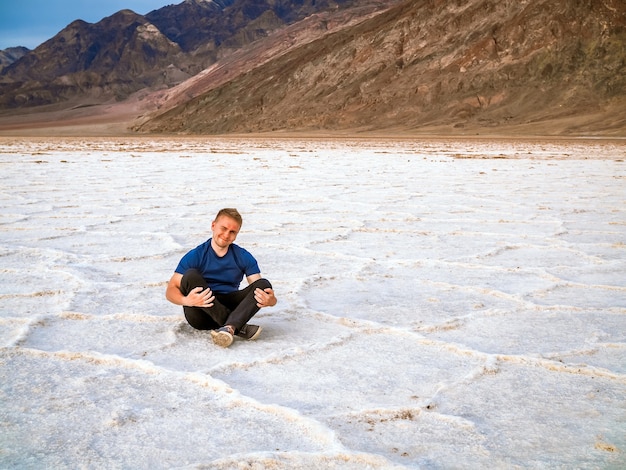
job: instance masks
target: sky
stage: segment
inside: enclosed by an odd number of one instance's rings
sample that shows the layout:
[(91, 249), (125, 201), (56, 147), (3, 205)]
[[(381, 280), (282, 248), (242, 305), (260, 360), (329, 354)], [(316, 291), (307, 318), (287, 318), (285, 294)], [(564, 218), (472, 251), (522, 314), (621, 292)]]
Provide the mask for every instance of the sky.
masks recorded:
[(76, 19), (81, 19), (90, 23), (94, 23), (123, 9), (130, 9), (140, 14), (144, 14), (167, 5), (181, 3), (182, 0), (19, 0), (0, 0), (0, 51), (9, 47), (23, 46), (33, 49), (52, 37)]

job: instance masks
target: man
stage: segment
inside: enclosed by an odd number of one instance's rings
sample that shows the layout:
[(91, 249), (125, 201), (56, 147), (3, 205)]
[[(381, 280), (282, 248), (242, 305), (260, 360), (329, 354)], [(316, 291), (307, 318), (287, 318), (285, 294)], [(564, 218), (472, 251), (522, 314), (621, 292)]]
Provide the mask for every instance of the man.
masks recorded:
[[(167, 286), (166, 297), (172, 303), (183, 306), (186, 321), (193, 327), (200, 330), (210, 330), (214, 343), (225, 348), (231, 345), (235, 335), (250, 340), (255, 339), (261, 331), (260, 326), (247, 323), (261, 308), (276, 305), (277, 301), (270, 282), (262, 277), (256, 259), (246, 250), (233, 243), (242, 227), (242, 218), (237, 209), (227, 208), (219, 211), (211, 226), (213, 237), (187, 253), (180, 261)], [(239, 285), (245, 275), (249, 286), (239, 291)]]

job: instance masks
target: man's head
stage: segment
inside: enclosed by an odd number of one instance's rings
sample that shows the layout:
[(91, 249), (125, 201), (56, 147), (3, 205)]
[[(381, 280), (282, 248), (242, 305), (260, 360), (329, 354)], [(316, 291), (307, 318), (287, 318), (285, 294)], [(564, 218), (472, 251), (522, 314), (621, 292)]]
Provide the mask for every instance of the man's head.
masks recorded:
[(229, 217), (238, 223), (240, 228), (241, 228), (242, 224), (242, 217), (236, 208), (222, 208), (217, 214), (215, 218), (216, 222), (221, 216), (225, 216)]
[(234, 242), (238, 234), (242, 224), (242, 218), (237, 209), (231, 208), (226, 208), (219, 211), (215, 219), (212, 223), (213, 243), (219, 248), (226, 250), (230, 244)]

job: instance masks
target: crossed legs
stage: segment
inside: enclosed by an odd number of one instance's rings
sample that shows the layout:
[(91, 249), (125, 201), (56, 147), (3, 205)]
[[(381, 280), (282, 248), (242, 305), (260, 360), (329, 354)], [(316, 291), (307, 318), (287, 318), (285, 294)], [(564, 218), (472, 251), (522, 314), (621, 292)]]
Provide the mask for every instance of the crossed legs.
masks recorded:
[[(208, 308), (190, 307), (183, 307), (186, 320), (193, 328), (200, 330), (213, 330), (229, 324), (238, 332), (259, 310), (254, 297), (254, 291), (258, 288), (263, 289), (272, 287), (269, 281), (262, 278), (241, 290), (226, 294), (215, 294), (214, 306)], [(181, 290), (184, 296), (195, 288), (200, 287), (206, 289), (208, 285), (198, 270), (192, 269), (184, 273), (181, 283)]]

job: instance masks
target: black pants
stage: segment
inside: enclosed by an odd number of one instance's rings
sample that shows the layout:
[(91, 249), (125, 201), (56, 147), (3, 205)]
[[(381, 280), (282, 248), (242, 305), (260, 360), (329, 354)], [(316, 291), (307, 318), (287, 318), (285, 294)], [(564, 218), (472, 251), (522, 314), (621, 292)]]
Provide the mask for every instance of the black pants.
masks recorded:
[[(216, 329), (225, 325), (232, 325), (236, 332), (250, 320), (259, 310), (254, 295), (254, 290), (258, 288), (263, 289), (272, 287), (269, 281), (263, 278), (256, 281), (242, 290), (226, 294), (220, 294), (214, 293), (215, 298), (213, 306), (208, 308), (192, 307), (183, 307), (186, 320), (193, 328), (200, 330), (209, 330)], [(181, 291), (185, 296), (196, 287), (208, 288), (208, 284), (198, 270), (192, 269), (184, 273), (181, 283)]]

